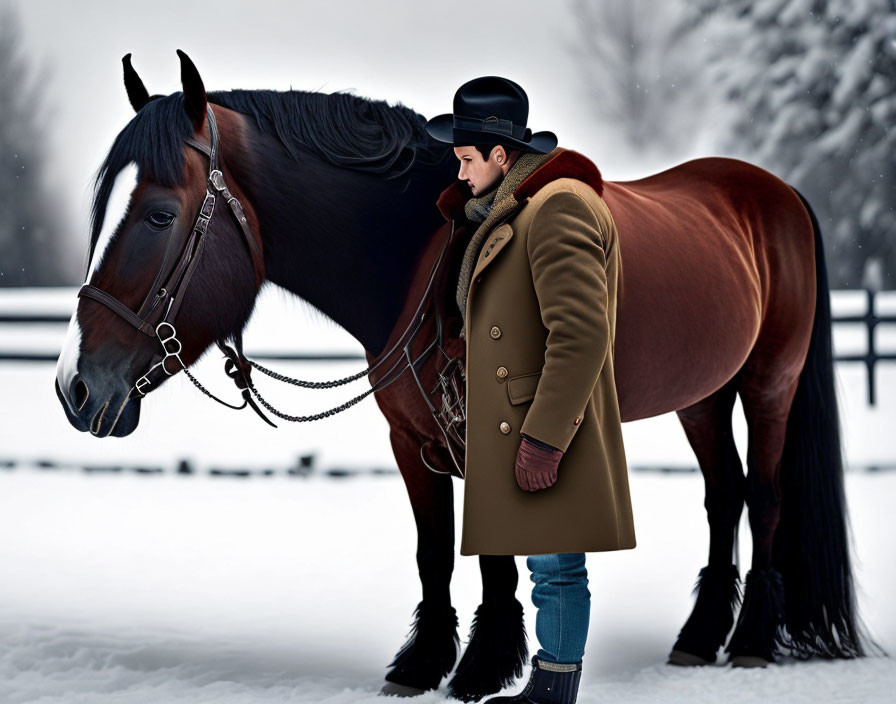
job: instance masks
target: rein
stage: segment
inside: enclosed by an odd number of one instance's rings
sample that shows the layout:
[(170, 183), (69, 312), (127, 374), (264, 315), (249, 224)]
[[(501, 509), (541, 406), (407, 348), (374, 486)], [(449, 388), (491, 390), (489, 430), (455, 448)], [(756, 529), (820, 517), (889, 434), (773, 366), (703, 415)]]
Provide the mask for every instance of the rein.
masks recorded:
[[(345, 410), (375, 391), (385, 388), (410, 368), (418, 386), (451, 448), (452, 439), (456, 443), (456, 430), (443, 425), (442, 417), (430, 401), (419, 380), (415, 366), (437, 346), (449, 360), (445, 370), (457, 368), (457, 359), (451, 359), (443, 348), (442, 317), (436, 309), (436, 336), (416, 358), (411, 357), (410, 346), (431, 308), (433, 286), (455, 231), (455, 221), (432, 267), (423, 295), (411, 320), (401, 336), (368, 368), (342, 379), (322, 382), (303, 381), (274, 372), (246, 358), (243, 353), (241, 330), (231, 334), (234, 344), (232, 348), (219, 339), (215, 341), (226, 357), (225, 372), (242, 392), (243, 405), (233, 405), (212, 394), (192, 375), (180, 356), (182, 348), (174, 323), (188, 285), (201, 254), (218, 196), (224, 198), (240, 228), (252, 260), (257, 290), (265, 279), (265, 268), (260, 244), (253, 235), (239, 201), (229, 190), (219, 166), (219, 134), (211, 104), (206, 104), (210, 138), (208, 146), (190, 136), (185, 142), (207, 156), (209, 161), (206, 195), (186, 242), (178, 254), (174, 254), (174, 246), (170, 241), (158, 274), (136, 313), (111, 294), (91, 284), (83, 284), (76, 295), (89, 297), (103, 304), (141, 332), (158, 340), (162, 349), (162, 358), (140, 377), (129, 391), (124, 403), (129, 401), (133, 392), (143, 397), (158, 384), (162, 372), (169, 377), (182, 369), (194, 385), (207, 396), (227, 407), (240, 410), (248, 405), (269, 425), (277, 427), (259, 408), (252, 395), (269, 411), (282, 419), (294, 422), (307, 422), (330, 416)], [(250, 378), (251, 366), (276, 380), (306, 388), (331, 388), (345, 384), (370, 374), (383, 364), (401, 345), (403, 352), (370, 389), (335, 408), (308, 416), (290, 416), (275, 409), (258, 392)], [(451, 419), (458, 418), (457, 405), (463, 417), (462, 395), (446, 404), (452, 409)], [(443, 391), (449, 388), (446, 376), (439, 374)], [(167, 363), (172, 357), (179, 366), (169, 371)], [(462, 477), (463, 471), (452, 450), (451, 455)], [(405, 358), (408, 362), (392, 377), (397, 366)], [(450, 387), (457, 393), (456, 380)]]

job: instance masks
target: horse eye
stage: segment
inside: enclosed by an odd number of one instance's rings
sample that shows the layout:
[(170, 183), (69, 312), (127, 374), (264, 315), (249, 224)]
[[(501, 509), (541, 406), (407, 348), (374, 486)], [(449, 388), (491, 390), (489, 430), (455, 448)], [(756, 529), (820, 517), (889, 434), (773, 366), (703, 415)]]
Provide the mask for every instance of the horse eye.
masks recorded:
[(175, 218), (175, 216), (169, 213), (162, 211), (153, 211), (146, 219), (147, 223), (157, 229), (164, 229), (171, 225)]

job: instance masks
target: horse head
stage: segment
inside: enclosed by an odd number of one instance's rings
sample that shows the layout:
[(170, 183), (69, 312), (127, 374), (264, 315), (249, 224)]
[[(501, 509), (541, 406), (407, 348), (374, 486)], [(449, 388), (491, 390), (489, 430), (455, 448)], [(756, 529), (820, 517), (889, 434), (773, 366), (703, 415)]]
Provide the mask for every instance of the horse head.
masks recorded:
[[(197, 360), (209, 346), (241, 331), (252, 311), (265, 272), (256, 215), (228, 171), (220, 141), (240, 142), (239, 122), (222, 107), (212, 114), (200, 74), (187, 55), (179, 50), (183, 93), (150, 96), (130, 62), (130, 53), (123, 58), (125, 88), (136, 114), (119, 134), (96, 175), (87, 273), (57, 366), (55, 389), (71, 425), (98, 437), (130, 435), (138, 424), (142, 397)], [(112, 189), (123, 170), (135, 164), (136, 175), (126, 212), (100, 247), (99, 242)]]

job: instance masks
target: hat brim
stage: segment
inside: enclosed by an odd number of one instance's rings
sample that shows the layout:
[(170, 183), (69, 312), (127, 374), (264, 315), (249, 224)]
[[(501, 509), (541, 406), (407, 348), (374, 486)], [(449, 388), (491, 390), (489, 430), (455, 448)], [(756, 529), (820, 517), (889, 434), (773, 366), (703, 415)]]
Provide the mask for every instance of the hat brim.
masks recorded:
[(526, 151), (541, 153), (547, 153), (556, 148), (558, 141), (557, 137), (553, 132), (545, 131), (533, 133), (530, 141), (526, 142), (507, 135), (491, 132), (485, 132), (453, 128), (453, 113), (446, 113), (432, 118), (425, 125), (427, 132), (436, 140), (456, 146), (502, 143), (507, 144)]

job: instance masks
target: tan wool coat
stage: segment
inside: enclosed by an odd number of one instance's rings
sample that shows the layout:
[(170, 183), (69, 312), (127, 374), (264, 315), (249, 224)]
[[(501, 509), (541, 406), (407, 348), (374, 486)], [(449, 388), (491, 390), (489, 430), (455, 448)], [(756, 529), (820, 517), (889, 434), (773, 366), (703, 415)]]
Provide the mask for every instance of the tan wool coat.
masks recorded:
[[(558, 147), (547, 160), (524, 180), (502, 204), (497, 199), (492, 208), (509, 212), (489, 228), (472, 270), (465, 311), (467, 427), (461, 554), (526, 555), (543, 553), (604, 551), (634, 548), (636, 544), (620, 416), (615, 386), (613, 350), (620, 257), (616, 226), (604, 201), (598, 169), (582, 154)], [(530, 493), (517, 485), (514, 468), (522, 433), (564, 450), (555, 485)], [(438, 200), (445, 217), (458, 216), (458, 186), (455, 182)]]

